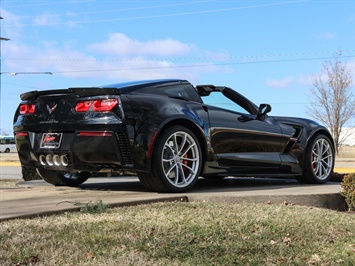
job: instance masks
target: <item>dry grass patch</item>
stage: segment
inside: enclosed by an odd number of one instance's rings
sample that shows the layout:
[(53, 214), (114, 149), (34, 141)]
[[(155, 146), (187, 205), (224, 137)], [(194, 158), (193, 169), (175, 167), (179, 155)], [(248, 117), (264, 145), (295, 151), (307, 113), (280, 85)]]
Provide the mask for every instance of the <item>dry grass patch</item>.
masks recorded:
[(103, 213), (69, 213), (64, 215), (33, 219), (8, 221), (0, 223), (0, 265), (7, 265), (90, 265), (294, 265), (355, 265), (355, 218), (353, 214), (336, 212), (322, 209), (294, 206), (251, 204), (195, 203), (185, 203), (175, 202), (111, 209)]
[(23, 180), (7, 179), (0, 179), (0, 188), (3, 187), (16, 187), (16, 184), (21, 181)]

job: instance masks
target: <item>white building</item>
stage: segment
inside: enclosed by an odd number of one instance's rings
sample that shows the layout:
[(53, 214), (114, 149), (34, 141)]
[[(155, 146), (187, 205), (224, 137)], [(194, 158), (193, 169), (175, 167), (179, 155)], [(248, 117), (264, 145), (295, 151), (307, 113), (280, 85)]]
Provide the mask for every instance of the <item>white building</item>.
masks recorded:
[(341, 140), (342, 145), (355, 146), (355, 127), (343, 127), (342, 130), (340, 137), (340, 142)]

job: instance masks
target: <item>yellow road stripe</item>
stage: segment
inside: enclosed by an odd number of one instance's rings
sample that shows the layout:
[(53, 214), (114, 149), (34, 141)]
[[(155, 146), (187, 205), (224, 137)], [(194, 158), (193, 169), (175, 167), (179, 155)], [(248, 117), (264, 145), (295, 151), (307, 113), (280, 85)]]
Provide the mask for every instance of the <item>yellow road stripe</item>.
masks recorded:
[(355, 168), (340, 168), (336, 167), (335, 169), (334, 167), (334, 172), (343, 173), (355, 173)]
[(0, 162), (0, 166), (21, 166), (20, 162)]

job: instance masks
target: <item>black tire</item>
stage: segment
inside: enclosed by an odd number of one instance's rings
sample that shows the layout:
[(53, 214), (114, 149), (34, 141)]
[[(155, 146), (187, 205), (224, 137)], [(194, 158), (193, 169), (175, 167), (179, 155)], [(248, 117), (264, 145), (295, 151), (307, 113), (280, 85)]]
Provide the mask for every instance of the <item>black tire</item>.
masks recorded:
[(43, 179), (42, 178), (39, 174), (36, 168), (35, 167), (25, 166), (21, 166), (22, 171), (22, 177), (24, 181), (39, 180)]
[(197, 182), (202, 164), (202, 156), (200, 144), (193, 132), (186, 128), (181, 126), (174, 126), (164, 131), (158, 138), (153, 151), (152, 158), (151, 173), (147, 174), (139, 174), (138, 176), (142, 182), (148, 189), (160, 192), (183, 192), (188, 190)]
[(9, 147), (8, 149), (7, 147), (5, 150), (5, 153), (9, 153), (10, 151)]
[(152, 184), (151, 183), (151, 175), (150, 175), (146, 173), (138, 172), (137, 175), (140, 181), (144, 186), (145, 187), (149, 190), (154, 191), (156, 191), (156, 187)]
[(85, 182), (91, 175), (89, 172), (81, 172), (69, 173), (61, 171), (50, 170), (44, 169), (37, 169), (38, 172), (41, 177), (47, 182), (56, 186), (70, 186), (74, 187), (79, 185)]
[(315, 184), (322, 184), (327, 182), (331, 177), (333, 171), (335, 158), (334, 153), (334, 146), (332, 141), (325, 135), (321, 134), (316, 136), (310, 140), (308, 145), (305, 150), (304, 162), (303, 175), (297, 178), (298, 181), (302, 183)]

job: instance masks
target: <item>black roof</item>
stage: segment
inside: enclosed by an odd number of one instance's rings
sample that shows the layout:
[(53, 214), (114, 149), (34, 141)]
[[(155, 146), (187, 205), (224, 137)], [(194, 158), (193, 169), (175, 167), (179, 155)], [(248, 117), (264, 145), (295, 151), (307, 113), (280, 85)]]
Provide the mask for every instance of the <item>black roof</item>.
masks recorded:
[(145, 87), (156, 87), (168, 85), (179, 84), (190, 84), (187, 80), (175, 79), (157, 79), (155, 80), (139, 80), (135, 81), (118, 83), (101, 86), (91, 87), (79, 87), (64, 89), (55, 90), (33, 91), (27, 92), (20, 95), (21, 100), (32, 100), (37, 98), (43, 95), (65, 94), (69, 92), (75, 94), (79, 96), (91, 96), (100, 95), (104, 93), (109, 95), (110, 94), (116, 94), (127, 93), (138, 90)]
[(160, 86), (176, 84), (190, 84), (187, 80), (175, 79), (157, 79), (153, 80), (141, 80), (126, 82), (111, 84), (101, 86), (101, 88), (116, 88), (123, 92), (129, 92), (144, 87), (149, 87)]

